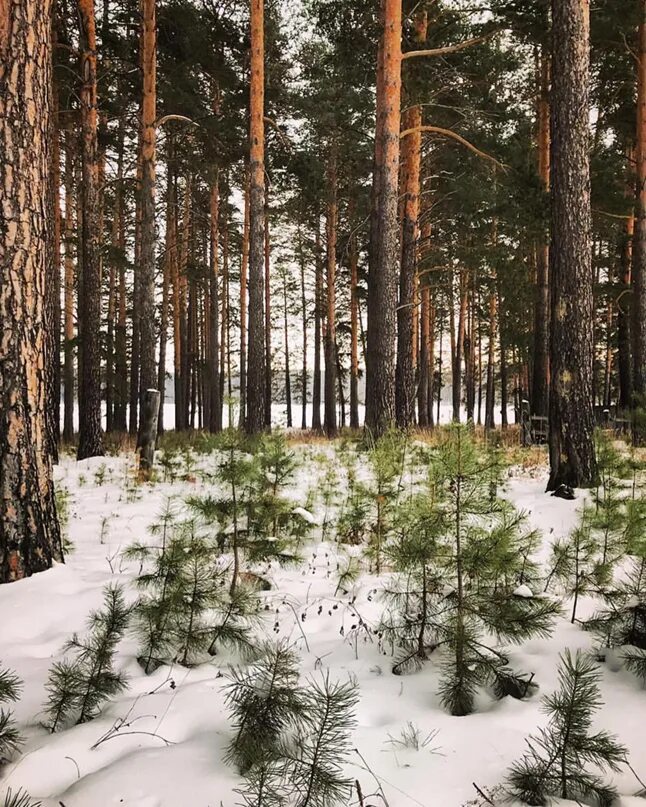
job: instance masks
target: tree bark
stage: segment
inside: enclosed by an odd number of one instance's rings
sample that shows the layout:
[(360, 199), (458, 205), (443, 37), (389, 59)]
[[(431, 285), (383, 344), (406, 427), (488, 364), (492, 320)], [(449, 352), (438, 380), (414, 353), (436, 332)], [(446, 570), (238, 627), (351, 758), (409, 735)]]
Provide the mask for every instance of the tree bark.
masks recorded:
[(0, 321), (12, 325), (4, 328), (0, 337), (0, 544), (0, 583), (15, 581), (51, 567), (53, 560), (62, 560), (60, 531), (56, 513), (51, 460), (46, 430), (46, 367), (49, 360), (46, 332), (45, 289), (50, 231), (46, 203), (51, 155), (48, 142), (51, 122), (51, 0), (36, 3), (25, 0), (0, 1), (0, 202)]
[(325, 360), (324, 406), (324, 423), (325, 431), (328, 437), (334, 437), (337, 431), (336, 393), (337, 373), (336, 338), (336, 262), (338, 206), (337, 197), (337, 159), (335, 147), (332, 145), (328, 164), (327, 179), (326, 254), (326, 303)]
[(643, 405), (646, 392), (646, 0), (639, 0), (640, 14), (639, 36), (636, 158), (637, 199), (633, 254), (632, 281), (633, 288), (632, 299), (632, 319), (631, 323), (633, 356), (633, 394), (638, 399), (636, 403)]
[[(415, 403), (416, 305), (416, 274), (418, 247), (418, 224), (420, 208), (421, 141), (422, 109), (418, 103), (404, 111), (402, 122), (402, 130), (412, 129), (413, 133), (405, 138), (401, 146), (401, 167), (402, 179), (400, 192), (402, 196), (401, 247), (401, 260), (399, 280), (399, 306), (397, 312), (397, 355), (395, 397), (397, 426), (407, 428), (415, 422)], [(428, 14), (425, 9), (415, 15), (415, 41), (421, 45), (427, 40)]]
[[(141, 222), (141, 245), (139, 266), (135, 268), (139, 273), (138, 303), (139, 307), (140, 397), (140, 411), (148, 391), (158, 389), (159, 379), (156, 352), (155, 267), (155, 225), (156, 155), (156, 0), (141, 0), (142, 29), (141, 34), (142, 95), (141, 120), (141, 184), (140, 188)], [(138, 433), (138, 445), (142, 445), (144, 422), (141, 418)]]
[(495, 420), (494, 416), (495, 408), (495, 351), (497, 320), (497, 297), (494, 285), (489, 297), (489, 319), (486, 382), (485, 417), (484, 426), (486, 430), (491, 430), (495, 428)]
[[(625, 229), (620, 246), (619, 285), (620, 292), (617, 299), (617, 335), (618, 342), (617, 351), (618, 381), (619, 387), (618, 404), (620, 409), (627, 410), (632, 404), (632, 382), (630, 318), (631, 306), (631, 276), (632, 248), (635, 226), (634, 206), (629, 216), (626, 220)], [(627, 151), (627, 158), (629, 167), (628, 180), (626, 187), (626, 198), (634, 204), (635, 194), (635, 177), (632, 165), (634, 158), (634, 149), (630, 147)]]
[(64, 181), (65, 207), (64, 234), (64, 248), (65, 252), (64, 267), (64, 363), (63, 372), (64, 412), (63, 439), (67, 444), (73, 440), (74, 432), (73, 422), (75, 377), (74, 358), (74, 287), (75, 283), (74, 260), (74, 183), (73, 148), (74, 136), (72, 130), (68, 129), (65, 134), (65, 158)]
[(290, 368), (289, 336), (288, 331), (288, 311), (287, 288), (287, 273), (283, 273), (283, 317), (284, 339), (285, 365), (285, 386), (286, 406), (287, 428), (293, 427), (292, 402)]
[(317, 213), (316, 220), (315, 245), (315, 317), (314, 340), (314, 359), (312, 405), (313, 406), (312, 429), (316, 431), (321, 431), (321, 344), (322, 322), (323, 274), (320, 228), (320, 218)]
[(555, 490), (559, 485), (584, 486), (593, 484), (597, 473), (594, 443), (594, 424), (592, 390), (593, 356), (593, 280), (591, 262), (591, 227), (589, 149), (589, 0), (553, 0), (553, 56), (551, 177), (552, 197), (552, 233), (550, 253), (551, 307), (549, 447), (551, 469), (548, 490)]
[(400, 132), (402, 0), (383, 0), (383, 68), (382, 89), (377, 100), (378, 131), (375, 149), (375, 169), (378, 190), (374, 242), (371, 246), (373, 257), (369, 273), (368, 312), (368, 343), (366, 359), (366, 427), (373, 435), (379, 436), (391, 426), (395, 418), (395, 389), (398, 240), (397, 215)]
[(81, 35), (81, 73), (82, 79), (81, 98), (82, 154), (82, 248), (83, 254), (81, 304), (79, 314), (80, 323), (81, 373), (80, 382), (82, 389), (79, 399), (79, 432), (78, 459), (104, 455), (101, 416), (101, 288), (99, 244), (100, 232), (98, 220), (99, 206), (97, 135), (96, 35), (95, 30), (94, 0), (78, 0)]
[(265, 374), (264, 397), (265, 425), (269, 428), (271, 424), (272, 388), (272, 346), (271, 341), (272, 337), (271, 318), (271, 261), (268, 192), (268, 186), (266, 182), (265, 189), (264, 222), (264, 301), (265, 333)]
[(460, 271), (459, 281), (460, 299), (460, 303), (456, 342), (453, 354), (453, 384), (452, 389), (453, 419), (456, 423), (460, 421), (460, 414), (462, 391), (462, 359), (464, 348), (465, 339), (468, 295), (468, 278), (465, 278), (465, 271)]
[(222, 430), (222, 408), (220, 392), (219, 363), (219, 305), (218, 292), (219, 270), (219, 175), (217, 171), (210, 190), (210, 267), (208, 300), (209, 304), (209, 331), (207, 357), (207, 377), (209, 408), (209, 429), (213, 434)]
[(265, 396), (266, 379), (265, 372), (265, 359), (266, 339), (264, 315), (264, 205), (265, 189), (264, 156), (264, 0), (251, 0), (251, 76), (250, 99), (250, 235), (249, 258), (249, 304), (248, 355), (246, 389), (246, 411), (245, 428), (248, 434), (257, 434), (266, 428)]
[(249, 250), (250, 210), (249, 177), (245, 176), (244, 205), (244, 216), (240, 278), (240, 403), (239, 424), (241, 428), (244, 426), (246, 418), (247, 355), (247, 329), (248, 323), (247, 308)]
[[(48, 267), (45, 290), (46, 308), (46, 319), (49, 325), (46, 331), (49, 360), (46, 367), (47, 405), (47, 430), (51, 456), (54, 462), (58, 462), (58, 447), (60, 439), (60, 393), (61, 371), (60, 363), (61, 329), (60, 281), (61, 275), (61, 221), (60, 198), (60, 144), (58, 87), (51, 70), (51, 108), (50, 125), (51, 162), (49, 175), (48, 194), (52, 224), (50, 231), (48, 258)], [(54, 48), (56, 43), (56, 24), (52, 22), (52, 41)]]
[[(349, 252), (350, 274), (350, 310), (351, 344), (350, 396), (350, 428), (358, 429), (360, 425), (359, 412), (359, 397), (358, 393), (359, 381), (359, 335), (358, 286), (358, 255), (356, 234), (353, 229), (350, 239)], [(355, 228), (353, 215), (350, 219), (350, 227)]]
[(169, 320), (169, 310), (171, 294), (171, 281), (174, 276), (177, 257), (176, 252), (176, 218), (175, 179), (170, 155), (167, 161), (166, 218), (165, 251), (163, 270), (162, 303), (161, 307), (160, 324), (158, 378), (158, 387), (160, 394), (160, 402), (158, 422), (158, 433), (163, 433), (165, 427), (164, 414), (166, 379), (166, 364)]
[(301, 427), (303, 430), (307, 429), (307, 411), (308, 389), (308, 359), (307, 355), (308, 345), (308, 324), (306, 291), (305, 274), (305, 257), (303, 251), (302, 226), (299, 220), (298, 233), (298, 247), (299, 253), (300, 275), (301, 307), (302, 337), (302, 358), (301, 381)]
[[(549, 399), (549, 363), (548, 359), (549, 339), (549, 246), (546, 238), (537, 244), (536, 284), (535, 293), (532, 389), (531, 398), (532, 410), (535, 415), (547, 416)], [(538, 175), (541, 186), (545, 193), (549, 193), (550, 187), (550, 58), (544, 46), (541, 56), (538, 113)]]

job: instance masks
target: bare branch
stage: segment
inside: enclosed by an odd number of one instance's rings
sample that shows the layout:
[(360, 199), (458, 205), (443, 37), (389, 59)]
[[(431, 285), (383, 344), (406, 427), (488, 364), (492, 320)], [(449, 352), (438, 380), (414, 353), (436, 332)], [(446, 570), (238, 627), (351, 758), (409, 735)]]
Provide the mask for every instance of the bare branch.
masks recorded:
[(169, 114), (158, 119), (155, 123), (155, 128), (159, 128), (169, 121), (180, 121), (188, 123), (194, 126), (199, 126), (199, 124), (187, 117), (183, 115), (175, 114)]
[(499, 31), (494, 31), (483, 36), (467, 40), (457, 44), (438, 48), (421, 50), (409, 51), (402, 54), (402, 61), (412, 58), (421, 57), (432, 57), (441, 56), (460, 51), (488, 40)]
[(478, 156), (491, 162), (498, 167), (505, 170), (506, 166), (490, 155), (479, 149), (460, 135), (450, 130), (435, 126), (427, 125), (403, 130), (400, 135), (401, 139), (418, 132), (427, 132), (441, 135), (447, 137), (456, 141), (463, 145)]

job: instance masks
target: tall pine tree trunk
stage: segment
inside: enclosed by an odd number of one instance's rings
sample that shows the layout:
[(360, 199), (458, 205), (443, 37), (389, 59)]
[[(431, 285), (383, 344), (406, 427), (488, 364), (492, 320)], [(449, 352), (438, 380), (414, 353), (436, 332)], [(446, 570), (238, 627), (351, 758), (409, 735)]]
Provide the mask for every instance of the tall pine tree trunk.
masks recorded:
[(336, 392), (337, 374), (336, 337), (336, 260), (338, 207), (337, 196), (337, 162), (336, 147), (332, 145), (329, 160), (327, 174), (326, 257), (326, 296), (327, 324), (325, 335), (324, 427), (328, 437), (334, 437), (337, 432)]
[(298, 233), (298, 247), (299, 253), (300, 275), (301, 307), (302, 337), (302, 358), (301, 381), (301, 427), (304, 431), (307, 427), (308, 372), (308, 361), (307, 357), (308, 345), (308, 327), (307, 304), (305, 276), (305, 257), (303, 252), (302, 225), (299, 220)]
[(74, 291), (75, 283), (74, 260), (74, 148), (74, 135), (70, 127), (65, 134), (65, 166), (64, 183), (65, 205), (64, 240), (65, 253), (64, 270), (64, 359), (63, 375), (64, 407), (63, 441), (69, 443), (73, 440), (74, 432), (73, 420), (75, 395), (74, 340)]
[(484, 425), (486, 430), (495, 429), (495, 352), (497, 317), (497, 297), (495, 289), (495, 278), (494, 285), (490, 293), (489, 300), (489, 314), (488, 345), (486, 379), (485, 420)]
[(287, 274), (283, 273), (283, 318), (284, 340), (285, 364), (285, 389), (286, 405), (287, 427), (290, 428), (293, 426), (292, 401), (290, 369), (290, 354), (289, 345), (288, 322), (287, 282)]
[(350, 317), (351, 335), (350, 400), (350, 428), (358, 429), (360, 425), (359, 416), (359, 335), (358, 284), (358, 258), (357, 239), (355, 231), (353, 217), (350, 217), (350, 226), (352, 230), (349, 248), (350, 278)]
[(266, 427), (265, 396), (266, 383), (265, 364), (266, 337), (264, 315), (264, 201), (265, 191), (264, 156), (264, 0), (251, 0), (251, 76), (250, 99), (250, 229), (249, 262), (249, 321), (248, 338), (249, 342), (246, 387), (246, 410), (245, 427), (248, 434), (260, 433)]
[(640, 11), (638, 69), (637, 128), (636, 150), (637, 198), (633, 256), (632, 281), (633, 286), (632, 303), (633, 394), (639, 398), (638, 403), (643, 405), (646, 392), (646, 0), (639, 0)]
[(551, 307), (549, 447), (551, 469), (548, 490), (555, 490), (559, 485), (586, 486), (594, 482), (597, 473), (594, 443), (594, 424), (592, 390), (593, 356), (593, 280), (591, 260), (591, 226), (589, 152), (589, 0), (553, 0), (553, 59), (551, 179), (552, 193), (552, 233), (550, 253)]
[(265, 423), (268, 428), (271, 424), (272, 382), (272, 364), (271, 360), (272, 354), (271, 301), (271, 261), (268, 192), (268, 185), (266, 181), (265, 190), (264, 227), (264, 305), (265, 327), (265, 374), (264, 397)]
[(209, 429), (213, 434), (222, 430), (222, 410), (220, 392), (219, 363), (219, 305), (218, 292), (219, 270), (219, 175), (217, 170), (210, 191), (210, 267), (208, 300), (209, 304), (209, 329), (207, 359), (207, 392), (209, 404)]
[(397, 212), (400, 136), (402, 0), (383, 0), (383, 76), (377, 104), (377, 133), (375, 169), (378, 187), (374, 241), (371, 245), (372, 257), (369, 276), (367, 353), (366, 360), (366, 428), (375, 435), (381, 435), (395, 420), (395, 353), (396, 331), (398, 245)]
[(249, 250), (250, 208), (249, 179), (246, 175), (245, 180), (244, 203), (244, 217), (240, 277), (240, 405), (239, 422), (240, 428), (244, 427), (246, 416), (247, 356), (247, 328), (248, 324), (247, 309)]
[(322, 322), (323, 286), (323, 272), (320, 227), (320, 218), (317, 213), (316, 220), (315, 245), (315, 317), (314, 340), (314, 359), (312, 405), (313, 405), (312, 430), (321, 431), (321, 344)]
[[(139, 308), (140, 394), (140, 409), (146, 391), (157, 389), (159, 382), (158, 367), (156, 361), (155, 256), (156, 126), (156, 0), (141, 0), (142, 29), (141, 34), (142, 94), (141, 121), (141, 187), (141, 245), (139, 266), (135, 269), (139, 271), (138, 303)], [(139, 422), (138, 445), (141, 446), (144, 423)]]
[(46, 204), (50, 163), (49, 140), (51, 117), (51, 0), (9, 2), (0, 2), (0, 203), (0, 319), (5, 325), (1, 336), (0, 385), (0, 583), (15, 581), (50, 567), (53, 560), (62, 560), (60, 532), (56, 513), (51, 460), (46, 430), (46, 366), (52, 358), (48, 353), (44, 291), (46, 279), (49, 231)]
[[(549, 337), (549, 285), (548, 281), (549, 263), (549, 246), (545, 238), (537, 246), (536, 284), (534, 318), (533, 367), (531, 401), (533, 413), (542, 416), (547, 415), (549, 392), (549, 364), (548, 359)], [(548, 194), (550, 187), (550, 102), (549, 98), (550, 86), (550, 59), (544, 45), (541, 56), (538, 113), (538, 175), (542, 189)]]
[[(631, 277), (632, 247), (635, 226), (634, 207), (626, 220), (625, 229), (621, 240), (620, 249), (619, 286), (620, 291), (617, 301), (617, 358), (619, 391), (618, 402), (619, 408), (624, 410), (632, 405), (632, 381), (630, 319), (631, 305), (630, 293), (631, 289)], [(629, 167), (626, 189), (626, 197), (631, 205), (635, 198), (634, 175), (632, 164), (634, 160), (634, 149), (630, 147), (627, 151), (627, 159)]]
[(176, 252), (176, 218), (175, 180), (172, 163), (170, 157), (167, 162), (166, 215), (166, 234), (164, 264), (163, 272), (162, 303), (160, 322), (160, 341), (158, 372), (158, 386), (160, 393), (160, 404), (158, 422), (158, 433), (163, 433), (165, 426), (164, 416), (166, 377), (166, 365), (169, 319), (169, 313), (171, 297), (171, 283), (175, 274)]
[(81, 90), (82, 164), (82, 244), (83, 260), (79, 318), (80, 324), (81, 369), (79, 403), (79, 432), (78, 459), (104, 455), (101, 419), (101, 301), (99, 203), (99, 173), (97, 143), (97, 69), (94, 0), (79, 0), (79, 14), (81, 34), (81, 68), (82, 86)]
[[(401, 226), (401, 260), (399, 282), (399, 305), (397, 313), (397, 354), (395, 395), (396, 403), (396, 420), (399, 427), (406, 428), (413, 424), (415, 411), (415, 354), (416, 350), (415, 325), (416, 302), (415, 297), (418, 244), (418, 224), (420, 205), (421, 142), (422, 110), (418, 103), (404, 111), (402, 122), (402, 130), (413, 130), (402, 142), (401, 151), (403, 210)], [(415, 39), (418, 44), (424, 43), (427, 37), (428, 15), (427, 10), (421, 10), (415, 17)]]
[[(60, 281), (61, 275), (61, 221), (60, 198), (60, 148), (58, 87), (52, 72), (51, 85), (51, 101), (52, 109), (50, 134), (51, 154), (48, 194), (52, 223), (48, 255), (48, 267), (45, 290), (46, 306), (48, 350), (49, 359), (46, 369), (48, 435), (51, 456), (54, 462), (58, 462), (58, 446), (60, 439), (60, 392), (61, 372), (60, 363), (61, 329)], [(56, 26), (52, 24), (52, 40), (54, 47), (56, 42)]]

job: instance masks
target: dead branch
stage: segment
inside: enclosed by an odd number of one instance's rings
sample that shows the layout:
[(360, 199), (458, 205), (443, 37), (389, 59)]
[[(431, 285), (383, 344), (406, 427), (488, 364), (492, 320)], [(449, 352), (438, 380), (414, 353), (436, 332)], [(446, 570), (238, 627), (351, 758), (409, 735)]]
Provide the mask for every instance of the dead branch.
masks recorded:
[(425, 132), (437, 134), (450, 138), (458, 142), (483, 159), (491, 162), (498, 167), (504, 170), (505, 166), (492, 156), (479, 149), (460, 135), (450, 130), (435, 126), (427, 125), (404, 130), (399, 134), (401, 139), (418, 132)]

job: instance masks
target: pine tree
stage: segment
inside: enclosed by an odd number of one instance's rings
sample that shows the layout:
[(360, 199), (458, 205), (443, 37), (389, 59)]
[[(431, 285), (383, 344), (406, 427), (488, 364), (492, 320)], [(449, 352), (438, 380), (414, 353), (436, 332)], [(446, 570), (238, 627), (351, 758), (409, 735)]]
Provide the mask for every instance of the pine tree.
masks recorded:
[(386, 594), (390, 602), (381, 626), (382, 638), (400, 653), (392, 671), (399, 673), (416, 668), (431, 651), (441, 649), (443, 668), (440, 690), (441, 701), (452, 714), (465, 715), (473, 711), (476, 690), (489, 685), (495, 696), (525, 697), (535, 689), (531, 679), (510, 669), (505, 655), (493, 642), (518, 644), (532, 636), (548, 636), (560, 605), (549, 598), (534, 596), (527, 583), (536, 583), (537, 571), (531, 556), (537, 545), (536, 533), (524, 529), (522, 516), (503, 500), (492, 496), (492, 457), (479, 451), (466, 426), (454, 425), (432, 460), (427, 500), (413, 498), (404, 511), (401, 538), (391, 546), (397, 572)]
[(626, 758), (627, 751), (608, 732), (591, 733), (593, 714), (602, 706), (598, 687), (600, 675), (594, 662), (579, 652), (573, 657), (568, 649), (562, 656), (559, 672), (559, 689), (543, 699), (543, 710), (550, 718), (547, 727), (527, 740), (528, 750), (522, 758), (512, 766), (508, 779), (511, 794), (528, 805), (548, 805), (552, 796), (582, 803), (610, 807), (618, 793), (595, 772), (590, 772), (588, 768), (617, 771)]
[(46, 687), (48, 698), (45, 709), (48, 726), (53, 733), (72, 720), (76, 723), (88, 722), (97, 715), (105, 701), (127, 688), (127, 681), (124, 675), (113, 668), (117, 647), (127, 628), (131, 610), (125, 603), (122, 588), (109, 586), (104, 591), (103, 609), (92, 613), (88, 621), (88, 633), (82, 638), (74, 634), (65, 647), (65, 651), (71, 655), (54, 664), (50, 671)]
[(369, 545), (367, 553), (374, 565), (376, 574), (381, 574), (383, 552), (388, 538), (392, 510), (399, 496), (407, 449), (407, 439), (403, 433), (394, 429), (390, 429), (370, 442), (367, 452), (367, 457), (372, 474), (372, 480), (368, 487), (369, 494), (372, 501), (372, 508)]
[(601, 643), (601, 654), (605, 653), (607, 649), (618, 648), (628, 668), (646, 683), (646, 556), (632, 558), (624, 578), (615, 586), (604, 592), (605, 606), (584, 623), (584, 627), (597, 635)]
[(588, 0), (552, 0), (553, 50), (551, 174), (552, 185), (550, 266), (551, 304), (551, 336), (549, 410), (549, 448), (551, 472), (547, 489), (555, 491), (560, 485), (587, 486), (594, 484), (597, 472), (594, 446), (593, 393), (593, 275), (591, 271), (591, 238), (589, 131), (589, 60), (590, 12)]
[(232, 717), (236, 733), (228, 748), (226, 762), (236, 766), (242, 775), (246, 775), (254, 768), (263, 768), (280, 757), (280, 748), (288, 731), (293, 731), (300, 723), (304, 706), (302, 694), (298, 686), (299, 675), (297, 654), (284, 643), (274, 647), (269, 645), (262, 649), (259, 661), (249, 668), (232, 670), (226, 690), (226, 701)]
[(255, 594), (243, 586), (231, 591), (228, 566), (221, 563), (220, 547), (207, 536), (201, 535), (194, 520), (173, 522), (168, 528), (161, 527), (162, 544), (155, 546), (134, 544), (123, 553), (126, 559), (139, 561), (140, 569), (136, 584), (142, 592), (134, 608), (133, 626), (140, 643), (138, 660), (146, 673), (152, 672), (162, 664), (169, 664), (175, 661), (189, 666), (216, 653), (220, 647), (226, 646), (244, 653), (252, 653), (250, 630), (257, 620), (258, 602)]
[[(17, 727), (10, 711), (0, 707), (0, 765), (12, 754), (18, 750), (22, 742)], [(22, 686), (20, 679), (11, 670), (0, 668), (0, 704), (4, 704), (10, 701), (18, 701)]]
[(565, 595), (572, 598), (572, 607), (571, 622), (575, 623), (579, 598), (587, 593), (597, 591), (610, 583), (612, 575), (612, 566), (602, 561), (602, 549), (593, 527), (593, 517), (591, 508), (584, 508), (581, 514), (579, 524), (570, 533), (567, 538), (555, 541), (553, 545), (549, 573), (546, 580), (545, 591), (547, 591), (553, 581), (559, 582)]
[(343, 776), (343, 763), (348, 757), (350, 749), (350, 735), (356, 724), (354, 711), (359, 699), (356, 685), (351, 682), (347, 683), (331, 682), (327, 675), (321, 682), (312, 681), (305, 690), (303, 711), (306, 716), (302, 723), (302, 729), (294, 746), (295, 758), (290, 776), (299, 807), (332, 807), (348, 802), (352, 781)]
[(51, 37), (52, 1), (36, 3), (21, 2), (3, 6), (0, 51), (0, 204), (3, 211), (0, 223), (0, 318), (4, 324), (0, 373), (0, 471), (3, 493), (0, 503), (0, 583), (11, 582), (50, 568), (54, 560), (62, 561), (60, 532), (56, 514), (51, 462), (47, 434), (45, 368), (56, 358), (48, 355), (44, 290), (48, 273), (47, 246), (52, 233), (45, 205), (51, 156), (48, 145), (53, 115), (49, 95), (51, 83), (52, 43)]

